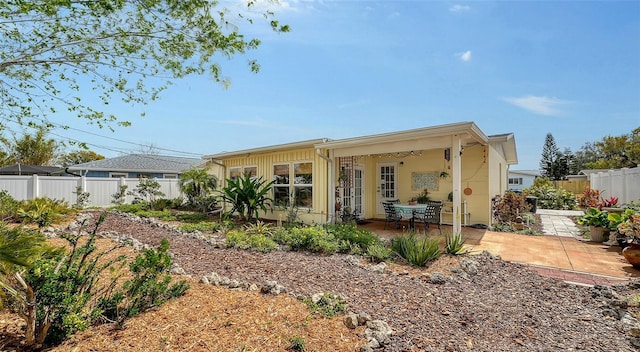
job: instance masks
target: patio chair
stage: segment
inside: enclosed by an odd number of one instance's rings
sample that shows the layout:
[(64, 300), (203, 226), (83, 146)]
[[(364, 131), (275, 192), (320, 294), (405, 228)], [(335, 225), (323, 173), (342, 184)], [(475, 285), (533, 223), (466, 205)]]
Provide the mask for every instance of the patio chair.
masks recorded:
[(440, 212), (444, 203), (440, 201), (430, 201), (425, 204), (427, 205), (424, 211), (416, 211), (414, 217), (418, 220), (423, 222), (425, 227), (424, 228), (425, 233), (428, 231), (430, 224), (436, 224), (441, 234), (440, 217)]
[(391, 222), (395, 222), (396, 228), (397, 230), (400, 226), (400, 220), (402, 220), (402, 216), (396, 212), (395, 207), (394, 207), (392, 202), (382, 202), (385, 212), (385, 222), (384, 229), (386, 229), (387, 223)]

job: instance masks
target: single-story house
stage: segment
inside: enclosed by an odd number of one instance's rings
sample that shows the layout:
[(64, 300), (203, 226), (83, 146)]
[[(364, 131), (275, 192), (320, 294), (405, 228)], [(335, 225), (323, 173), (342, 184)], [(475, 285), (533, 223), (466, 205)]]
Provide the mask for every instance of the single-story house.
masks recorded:
[(65, 171), (81, 176), (91, 177), (130, 178), (166, 178), (174, 179), (179, 178), (183, 172), (202, 164), (202, 159), (159, 155), (143, 154), (130, 154), (117, 157), (98, 160), (70, 166)]
[(508, 189), (515, 191), (521, 191), (522, 189), (529, 188), (533, 185), (535, 179), (542, 176), (539, 170), (509, 170), (508, 175)]
[(51, 166), (24, 165), (19, 163), (11, 165), (5, 166), (0, 168), (0, 175), (35, 175), (45, 176), (58, 175), (64, 172), (64, 171), (61, 167)]
[[(325, 223), (335, 221), (337, 204), (355, 210), (362, 219), (385, 218), (382, 201), (397, 199), (404, 203), (426, 190), (431, 199), (446, 201), (444, 208), (456, 233), (462, 224), (491, 224), (491, 198), (507, 190), (507, 174), (509, 166), (517, 163), (515, 139), (513, 133), (486, 136), (474, 122), (461, 122), (451, 124), (336, 140), (320, 139), (213, 154), (204, 156), (209, 171), (225, 183), (227, 179), (247, 171), (266, 180), (275, 180), (272, 197), (278, 205), (293, 199), (301, 217), (306, 223)], [(260, 216), (275, 220), (285, 217), (284, 209), (276, 209)]]

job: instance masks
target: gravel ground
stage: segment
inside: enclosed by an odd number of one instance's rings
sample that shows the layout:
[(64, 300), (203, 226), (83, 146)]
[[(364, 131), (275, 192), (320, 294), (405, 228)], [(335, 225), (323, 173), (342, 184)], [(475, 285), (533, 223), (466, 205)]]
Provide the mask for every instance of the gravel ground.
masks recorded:
[[(274, 280), (287, 288), (290, 293), (309, 295), (320, 292), (332, 293), (344, 297), (354, 312), (366, 311), (375, 319), (385, 320), (395, 331), (385, 351), (568, 351), (574, 350), (597, 351), (637, 351), (625, 331), (629, 329), (621, 320), (606, 316), (612, 300), (604, 297), (611, 291), (602, 287), (593, 288), (570, 285), (554, 279), (543, 277), (521, 265), (510, 263), (485, 255), (465, 257), (479, 264), (476, 276), (459, 269), (458, 258), (446, 257), (439, 260), (430, 268), (422, 269), (391, 265), (382, 273), (368, 270), (367, 265), (355, 265), (352, 256), (342, 255), (323, 256), (297, 252), (276, 251), (267, 254), (251, 251), (217, 248), (207, 243), (149, 223), (131, 221), (120, 215), (110, 215), (98, 230), (128, 234), (145, 244), (157, 246), (163, 237), (168, 237), (175, 260), (190, 276), (199, 277), (214, 272), (229, 278), (261, 285), (265, 280)], [(640, 290), (626, 286), (613, 286), (614, 293), (624, 300), (635, 295), (636, 303), (627, 310), (637, 317), (637, 300), (640, 296)], [(447, 278), (443, 284), (432, 284), (430, 276), (435, 270), (440, 272)]]

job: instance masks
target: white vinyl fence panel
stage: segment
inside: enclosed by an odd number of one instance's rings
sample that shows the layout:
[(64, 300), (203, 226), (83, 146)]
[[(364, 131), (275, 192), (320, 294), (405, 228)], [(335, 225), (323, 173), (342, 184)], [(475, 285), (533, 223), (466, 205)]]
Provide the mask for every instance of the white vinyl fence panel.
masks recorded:
[(599, 190), (604, 198), (614, 197), (618, 197), (619, 201), (619, 204), (627, 204), (631, 202), (636, 202), (640, 201), (640, 167), (636, 167), (634, 168), (625, 168), (617, 170), (610, 170), (606, 172), (601, 172), (589, 175), (591, 189)]
[[(15, 200), (29, 200), (38, 197), (45, 197), (65, 201), (70, 205), (76, 204), (76, 189), (81, 186), (83, 191), (89, 193), (89, 206), (105, 207), (112, 206), (112, 195), (119, 191), (121, 185), (127, 185), (127, 191), (134, 191), (140, 180), (136, 178), (107, 178), (52, 176), (11, 176), (0, 175), (0, 190), (6, 190)], [(179, 179), (155, 179), (161, 186), (160, 191), (166, 195), (162, 198), (174, 199), (182, 196), (179, 187)], [(130, 203), (134, 198), (128, 195), (125, 202)]]

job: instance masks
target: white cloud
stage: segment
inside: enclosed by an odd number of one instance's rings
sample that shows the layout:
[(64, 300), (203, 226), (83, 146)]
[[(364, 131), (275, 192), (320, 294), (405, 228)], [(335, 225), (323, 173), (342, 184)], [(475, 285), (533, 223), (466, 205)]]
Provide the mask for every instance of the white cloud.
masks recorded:
[(471, 60), (472, 56), (472, 52), (469, 50), (468, 50), (463, 53), (459, 54), (460, 59), (463, 61), (467, 62)]
[(522, 97), (503, 98), (503, 100), (511, 104), (529, 111), (536, 114), (548, 116), (554, 116), (561, 115), (563, 112), (557, 108), (570, 103), (570, 101), (562, 100), (555, 98), (551, 98), (544, 96), (535, 96), (530, 95)]
[(466, 5), (462, 5), (456, 4), (452, 6), (449, 9), (450, 12), (462, 12), (471, 10), (471, 7)]

